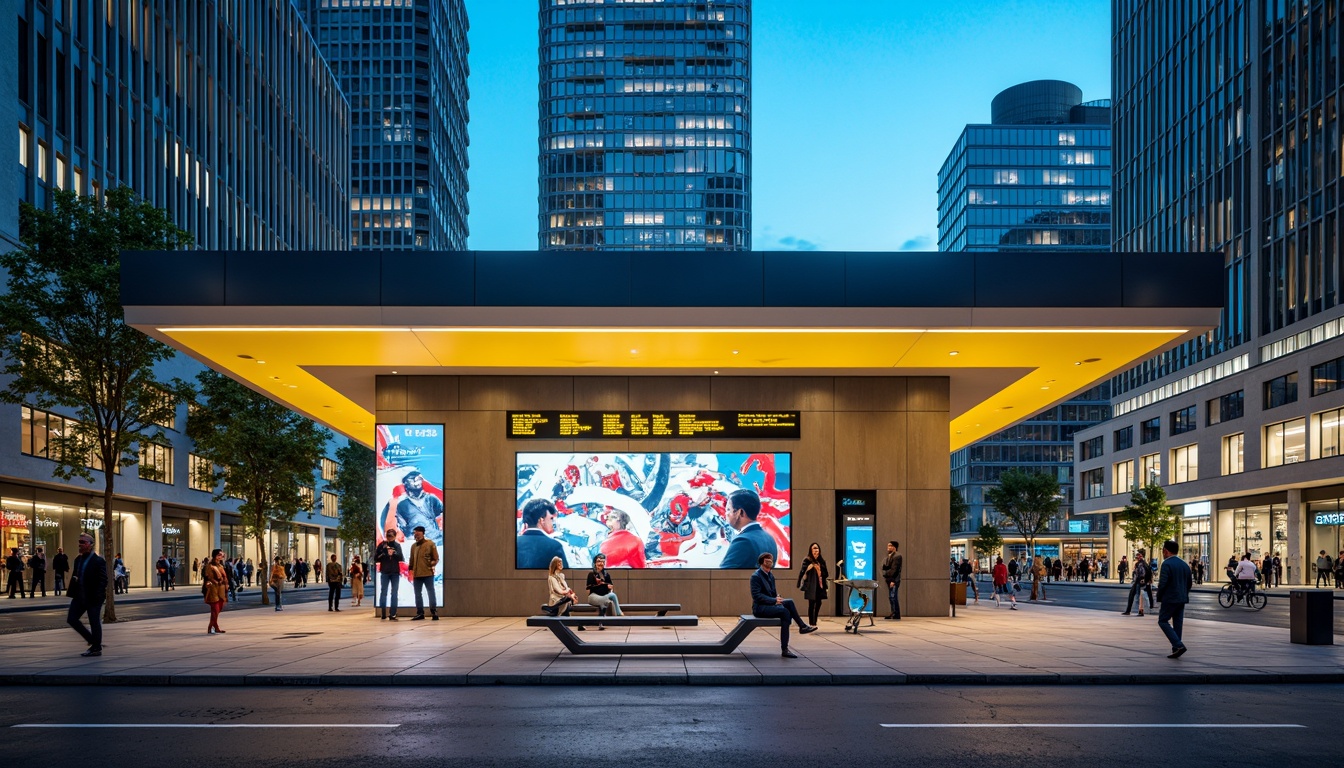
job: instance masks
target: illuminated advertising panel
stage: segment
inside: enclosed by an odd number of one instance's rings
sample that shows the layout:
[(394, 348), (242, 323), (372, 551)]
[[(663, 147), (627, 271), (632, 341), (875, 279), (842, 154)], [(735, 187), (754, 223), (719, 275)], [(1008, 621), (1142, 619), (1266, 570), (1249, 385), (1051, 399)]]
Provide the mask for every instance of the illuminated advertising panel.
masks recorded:
[[(444, 529), (443, 485), (444, 481), (444, 429), (442, 424), (382, 424), (376, 426), (376, 475), (375, 544), (382, 544), (387, 530), (396, 530), (395, 542), (404, 558), (397, 581), (398, 602), (401, 609), (414, 605), (414, 590), (408, 566), (416, 526), (424, 526), (426, 538), (434, 543), (441, 559), (435, 570), (433, 590), (437, 600), (442, 594)], [(378, 574), (375, 589), (375, 606), (383, 607), (381, 587), (385, 576)]]

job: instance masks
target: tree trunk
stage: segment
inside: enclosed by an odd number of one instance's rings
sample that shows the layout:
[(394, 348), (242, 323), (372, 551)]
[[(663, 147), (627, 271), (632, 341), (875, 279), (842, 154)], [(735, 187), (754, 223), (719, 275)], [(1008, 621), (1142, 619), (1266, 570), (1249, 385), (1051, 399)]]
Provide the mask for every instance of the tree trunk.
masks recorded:
[(115, 540), (113, 529), (113, 508), (112, 503), (114, 492), (113, 472), (109, 465), (104, 465), (109, 468), (105, 471), (104, 506), (103, 523), (102, 527), (103, 551), (107, 572), (107, 578), (106, 597), (102, 619), (104, 623), (113, 623), (117, 621), (115, 610), (115, 574), (114, 570)]
[(260, 559), (257, 570), (258, 584), (261, 589), (261, 605), (270, 605), (268, 592), (271, 564), (267, 557), (266, 548), (265, 535), (257, 537), (257, 542)]

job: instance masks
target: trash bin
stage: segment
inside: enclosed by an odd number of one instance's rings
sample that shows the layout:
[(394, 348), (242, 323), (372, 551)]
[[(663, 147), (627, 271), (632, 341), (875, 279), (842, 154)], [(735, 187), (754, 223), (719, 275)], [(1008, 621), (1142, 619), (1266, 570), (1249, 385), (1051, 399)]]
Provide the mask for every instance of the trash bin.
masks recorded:
[(1316, 645), (1333, 645), (1333, 590), (1292, 590), (1290, 594), (1290, 638), (1292, 643)]
[(953, 605), (965, 606), (967, 603), (967, 584), (962, 582), (950, 583), (950, 603)]

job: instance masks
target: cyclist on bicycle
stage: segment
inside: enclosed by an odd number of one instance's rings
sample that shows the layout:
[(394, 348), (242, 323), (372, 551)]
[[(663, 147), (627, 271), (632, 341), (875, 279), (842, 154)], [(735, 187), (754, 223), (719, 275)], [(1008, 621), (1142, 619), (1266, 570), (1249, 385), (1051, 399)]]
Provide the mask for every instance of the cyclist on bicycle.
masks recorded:
[(1234, 574), (1238, 601), (1246, 595), (1254, 591), (1257, 580), (1257, 569), (1249, 553), (1245, 553), (1237, 564)]

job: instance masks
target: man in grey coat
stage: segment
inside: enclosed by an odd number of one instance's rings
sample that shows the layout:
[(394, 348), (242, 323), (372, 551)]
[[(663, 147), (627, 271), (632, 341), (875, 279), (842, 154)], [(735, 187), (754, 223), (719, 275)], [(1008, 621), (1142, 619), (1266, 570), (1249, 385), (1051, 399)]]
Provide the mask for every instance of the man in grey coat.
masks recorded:
[(1174, 540), (1167, 540), (1163, 546), (1163, 560), (1160, 566), (1157, 591), (1157, 599), (1160, 604), (1158, 624), (1160, 628), (1172, 645), (1172, 652), (1167, 658), (1177, 659), (1188, 650), (1182, 641), (1183, 618), (1192, 584), (1192, 576), (1189, 566), (1177, 555), (1178, 545)]

